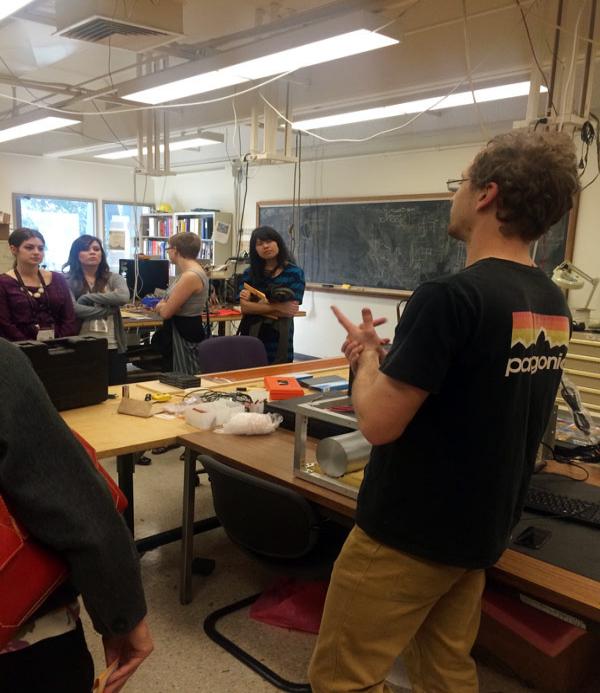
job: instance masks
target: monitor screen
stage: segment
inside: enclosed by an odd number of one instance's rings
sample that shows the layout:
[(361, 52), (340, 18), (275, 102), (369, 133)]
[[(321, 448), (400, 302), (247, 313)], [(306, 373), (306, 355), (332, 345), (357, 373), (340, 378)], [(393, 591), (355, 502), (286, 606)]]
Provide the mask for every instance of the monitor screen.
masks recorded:
[[(156, 288), (167, 289), (169, 282), (169, 260), (158, 260), (138, 259), (138, 267), (137, 298), (141, 299), (146, 295), (154, 293)], [(119, 273), (126, 279), (130, 294), (134, 298), (133, 294), (135, 282), (135, 261), (132, 259), (121, 259), (119, 262)]]

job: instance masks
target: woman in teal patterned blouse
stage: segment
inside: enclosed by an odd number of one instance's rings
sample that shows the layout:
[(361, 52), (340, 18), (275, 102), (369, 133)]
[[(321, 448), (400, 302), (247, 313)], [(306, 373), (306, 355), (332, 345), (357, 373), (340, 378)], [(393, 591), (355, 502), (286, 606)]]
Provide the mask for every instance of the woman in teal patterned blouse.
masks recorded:
[(304, 271), (296, 265), (281, 235), (273, 228), (261, 225), (252, 232), (249, 251), (250, 257), (250, 266), (244, 272), (241, 280), (264, 294), (266, 298), (257, 300), (255, 295), (243, 287), (240, 293), (240, 304), (243, 317), (240, 326), (240, 334), (257, 336), (265, 345), (269, 363), (293, 362), (293, 318), (296, 314), (302, 301), (305, 287)]

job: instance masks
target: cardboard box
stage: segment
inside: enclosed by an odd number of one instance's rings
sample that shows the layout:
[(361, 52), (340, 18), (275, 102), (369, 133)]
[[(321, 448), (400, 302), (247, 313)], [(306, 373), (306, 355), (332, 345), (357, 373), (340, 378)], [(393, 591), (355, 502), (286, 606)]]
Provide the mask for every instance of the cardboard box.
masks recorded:
[(10, 228), (9, 223), (0, 223), (0, 240), (8, 240), (9, 234), (10, 236)]

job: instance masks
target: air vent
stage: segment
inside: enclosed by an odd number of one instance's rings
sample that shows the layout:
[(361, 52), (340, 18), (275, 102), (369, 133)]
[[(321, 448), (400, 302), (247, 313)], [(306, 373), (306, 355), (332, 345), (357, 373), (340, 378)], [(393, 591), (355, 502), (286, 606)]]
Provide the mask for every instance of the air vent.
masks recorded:
[(68, 38), (136, 51), (143, 51), (174, 40), (182, 36), (183, 15), (181, 3), (174, 0), (162, 0), (158, 4), (148, 0), (138, 0), (132, 5), (111, 0), (79, 0), (75, 3), (70, 0), (56, 0), (56, 16), (58, 35)]
[(84, 41), (97, 42), (101, 42), (117, 36), (133, 37), (137, 36), (164, 37), (170, 37), (169, 33), (138, 26), (132, 25), (105, 19), (100, 17), (96, 17), (85, 23), (78, 25), (62, 32), (61, 35), (65, 37)]

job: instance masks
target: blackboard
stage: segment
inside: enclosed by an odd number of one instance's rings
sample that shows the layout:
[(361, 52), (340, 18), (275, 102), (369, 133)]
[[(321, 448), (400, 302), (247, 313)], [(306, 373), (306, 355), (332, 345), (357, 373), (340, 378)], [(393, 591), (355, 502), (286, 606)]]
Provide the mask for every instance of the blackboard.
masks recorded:
[[(311, 201), (292, 206), (291, 202), (258, 202), (257, 216), (260, 225), (269, 225), (278, 230), (293, 250), (297, 262), (304, 270), (307, 282), (319, 284), (349, 284), (353, 286), (413, 290), (423, 281), (458, 271), (464, 266), (466, 254), (464, 244), (449, 237), (447, 231), (451, 201), (449, 196), (429, 196)], [(565, 257), (569, 215), (565, 215), (538, 243), (536, 262), (549, 274)], [(290, 237), (292, 220), (295, 226)]]

